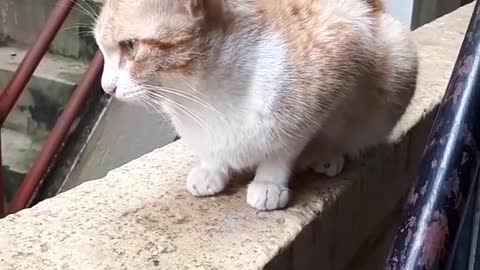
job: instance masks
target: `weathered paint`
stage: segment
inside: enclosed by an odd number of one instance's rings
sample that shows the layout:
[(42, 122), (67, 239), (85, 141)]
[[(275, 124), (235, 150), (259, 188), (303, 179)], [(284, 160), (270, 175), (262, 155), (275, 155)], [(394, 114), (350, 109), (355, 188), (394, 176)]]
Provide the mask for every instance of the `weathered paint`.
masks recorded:
[(477, 3), (443, 101), (439, 108), (430, 136), (429, 143), (426, 147), (415, 184), (412, 188), (404, 212), (404, 216), (400, 223), (391, 253), (386, 266), (387, 270), (415, 270), (444, 269), (448, 264), (452, 249), (463, 216), (466, 201), (473, 188), (480, 158), (479, 152), (480, 98), (480, 19), (480, 4)]

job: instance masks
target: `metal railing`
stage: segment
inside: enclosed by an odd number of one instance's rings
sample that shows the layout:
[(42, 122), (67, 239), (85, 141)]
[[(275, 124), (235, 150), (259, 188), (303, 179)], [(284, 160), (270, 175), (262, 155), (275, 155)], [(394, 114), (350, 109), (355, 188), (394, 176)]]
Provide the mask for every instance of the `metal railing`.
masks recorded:
[(458, 242), (458, 236), (465, 218), (465, 207), (477, 192), (474, 188), (478, 173), (480, 158), (480, 2), (477, 2), (475, 9), (443, 100), (438, 110), (427, 145), (424, 152), (417, 176), (416, 183), (411, 190), (403, 217), (399, 225), (391, 253), (386, 266), (388, 270), (471, 269), (471, 267), (459, 269), (453, 266), (453, 255)]
[[(27, 207), (43, 179), (58, 152), (61, 148), (76, 118), (80, 113), (94, 88), (93, 87), (101, 72), (103, 61), (101, 54), (97, 51), (89, 67), (65, 107), (55, 125), (48, 136), (44, 145), (24, 179), (13, 199), (8, 210), (4, 204), (3, 173), (0, 173), (0, 217), (10, 213), (14, 213)], [(76, 3), (76, 0), (58, 0), (41, 31), (25, 56), (5, 89), (0, 95), (0, 126), (2, 126), (11, 111), (30, 80), (43, 57), (47, 52), (49, 47)], [(1, 154), (0, 152), (0, 169), (1, 167)]]

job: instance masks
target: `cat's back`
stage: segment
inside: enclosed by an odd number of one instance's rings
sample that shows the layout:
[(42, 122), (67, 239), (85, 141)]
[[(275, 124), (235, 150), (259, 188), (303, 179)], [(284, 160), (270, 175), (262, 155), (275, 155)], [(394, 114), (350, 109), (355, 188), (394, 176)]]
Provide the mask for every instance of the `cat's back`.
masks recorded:
[[(288, 51), (288, 57), (296, 62), (301, 61), (301, 65), (308, 63), (300, 60), (304, 59), (313, 65), (312, 61), (318, 60), (319, 64), (326, 63), (324, 56), (347, 57), (355, 49), (350, 45), (355, 44), (368, 46), (370, 44), (371, 49), (375, 50), (374, 40), (379, 19), (384, 11), (382, 2), (377, 0), (247, 0), (228, 0), (231, 6), (241, 14), (248, 14), (252, 23), (257, 24), (263, 36), (279, 35)], [(249, 19), (241, 21), (246, 25)]]
[(258, 0), (254, 1), (250, 0), (229, 0), (232, 5), (238, 8), (241, 7), (248, 9), (256, 15), (263, 26), (275, 28), (280, 27), (284, 30), (297, 30), (301, 27), (304, 32), (318, 32), (318, 28), (325, 28), (337, 24), (347, 23), (366, 24), (372, 24), (385, 12), (382, 0)]

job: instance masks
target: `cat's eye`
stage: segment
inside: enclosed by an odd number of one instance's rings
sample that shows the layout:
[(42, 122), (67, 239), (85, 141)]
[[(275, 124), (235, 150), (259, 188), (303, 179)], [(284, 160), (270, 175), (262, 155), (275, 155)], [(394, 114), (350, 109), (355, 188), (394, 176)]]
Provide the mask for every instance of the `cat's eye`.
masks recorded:
[(136, 55), (138, 50), (138, 41), (137, 41), (133, 39), (128, 39), (130, 40), (125, 40), (120, 42), (119, 44), (121, 49), (123, 53), (125, 53), (128, 57), (135, 58)]

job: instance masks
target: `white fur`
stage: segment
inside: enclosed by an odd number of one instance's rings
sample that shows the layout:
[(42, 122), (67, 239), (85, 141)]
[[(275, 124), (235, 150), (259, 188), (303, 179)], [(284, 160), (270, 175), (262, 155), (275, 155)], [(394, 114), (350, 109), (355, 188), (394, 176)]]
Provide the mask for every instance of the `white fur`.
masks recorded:
[[(187, 106), (193, 109), (201, 122), (177, 110), (176, 114), (181, 117), (173, 117), (174, 124), (184, 140), (201, 156), (204, 161), (200, 166), (192, 170), (187, 179), (187, 186), (194, 195), (201, 196), (212, 195), (222, 191), (230, 177), (223, 172), (230, 168), (240, 170), (247, 168), (254, 168), (259, 165), (257, 175), (248, 190), (248, 203), (258, 209), (271, 210), (286, 206), (288, 199), (288, 191), (287, 187), (291, 164), (284, 164), (294, 162), (292, 156), (283, 157), (271, 155), (280, 152), (288, 142), (284, 141), (274, 141), (269, 135), (276, 126), (275, 120), (270, 118), (276, 97), (277, 90), (288, 76), (283, 69), (285, 65), (285, 48), (279, 35), (265, 36), (254, 48), (256, 52), (255, 57), (256, 61), (253, 65), (254, 72), (251, 78), (239, 79), (238, 82), (248, 82), (248, 87), (242, 83), (238, 85), (232, 82), (232, 88), (228, 90), (229, 83), (222, 84), (222, 88), (211, 87), (202, 90), (208, 91), (208, 97), (216, 97), (208, 100), (214, 109), (191, 102)], [(236, 39), (231, 42), (227, 42), (224, 48), (226, 61), (238, 46), (235, 45)], [(243, 87), (241, 95), (221, 94), (237, 92), (236, 87)], [(218, 79), (214, 72), (209, 80), (214, 81)], [(197, 85), (200, 83), (190, 82), (189, 84)], [(270, 194), (267, 199), (264, 194)], [(182, 100), (182, 105), (187, 101)]]
[[(215, 159), (219, 162), (235, 169), (242, 169), (255, 166), (271, 152), (271, 148), (281, 148), (281, 146), (271, 146), (276, 143), (268, 139), (265, 133), (268, 129), (274, 128), (274, 119), (269, 119), (278, 87), (286, 77), (283, 70), (285, 52), (282, 42), (278, 36), (265, 37), (257, 46), (255, 57), (257, 61), (254, 65), (254, 70), (252, 78), (239, 79), (241, 85), (236, 85), (232, 82), (232, 88), (228, 89), (230, 82), (226, 81), (221, 88), (215, 88), (215, 83), (210, 84), (206, 90), (212, 98), (208, 101), (214, 109), (194, 103), (189, 105), (203, 121), (207, 128), (203, 128), (194, 120), (190, 117), (185, 115), (180, 119), (174, 118), (175, 125), (184, 139), (188, 141), (204, 159)], [(241, 94), (236, 97), (228, 93), (237, 92), (236, 87), (242, 87)], [(213, 73), (209, 80), (213, 81), (220, 79)], [(227, 44), (225, 50), (229, 50), (231, 46), (236, 46), (232, 43)], [(262, 125), (261, 121), (268, 122)]]
[[(102, 87), (107, 93), (111, 93), (117, 88), (119, 73), (118, 62), (120, 61), (118, 53), (113, 52), (109, 52), (109, 50), (106, 50), (99, 42), (99, 47), (104, 57), (104, 68), (101, 81)], [(119, 88), (123, 90), (123, 87)]]

